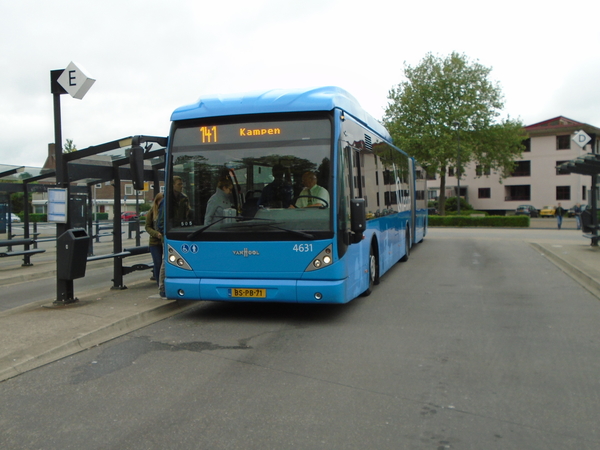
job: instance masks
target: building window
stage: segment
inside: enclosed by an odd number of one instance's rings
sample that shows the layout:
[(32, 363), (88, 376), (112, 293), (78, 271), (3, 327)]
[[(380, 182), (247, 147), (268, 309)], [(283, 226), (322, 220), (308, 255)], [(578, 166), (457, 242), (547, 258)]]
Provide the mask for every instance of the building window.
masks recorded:
[(569, 150), (570, 148), (571, 135), (563, 135), (561, 136), (556, 136), (556, 140), (557, 150)]
[(531, 162), (529, 161), (516, 161), (515, 163), (515, 167), (511, 175), (512, 177), (516, 177), (531, 176)]
[(525, 148), (524, 147), (524, 152), (531, 152), (531, 139), (529, 138), (527, 139), (526, 139), (521, 143), (523, 144)]
[(569, 175), (569, 173), (560, 173), (558, 169), (558, 166), (564, 163), (569, 162), (567, 161), (557, 161), (556, 164), (556, 175)]
[(556, 189), (556, 200), (569, 200), (571, 199), (570, 190), (570, 186), (557, 186)]
[(516, 186), (505, 186), (505, 201), (531, 201), (531, 185), (518, 185)]
[(131, 184), (127, 184), (123, 187), (125, 187), (125, 195), (130, 196), (134, 195), (133, 185)]
[(477, 165), (476, 168), (476, 174), (477, 176), (481, 176), (484, 175), (489, 176), (491, 172), (490, 167), (488, 166)]
[(582, 186), (582, 200), (585, 201), (586, 201), (587, 192), (587, 188), (586, 186)]
[(450, 167), (448, 170), (448, 176), (450, 177), (454, 177), (455, 175), (454, 171), (454, 167)]
[(478, 198), (483, 199), (487, 199), (491, 198), (491, 188), (479, 188), (478, 191)]

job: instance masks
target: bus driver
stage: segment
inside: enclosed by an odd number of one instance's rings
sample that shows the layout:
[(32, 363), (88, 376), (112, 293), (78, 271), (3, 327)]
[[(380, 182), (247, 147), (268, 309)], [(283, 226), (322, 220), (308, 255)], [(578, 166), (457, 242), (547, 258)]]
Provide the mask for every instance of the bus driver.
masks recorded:
[(330, 199), (328, 191), (324, 188), (317, 185), (317, 178), (314, 172), (307, 171), (303, 174), (302, 181), (305, 187), (301, 192), (295, 204), (295, 208), (314, 207), (329, 207)]

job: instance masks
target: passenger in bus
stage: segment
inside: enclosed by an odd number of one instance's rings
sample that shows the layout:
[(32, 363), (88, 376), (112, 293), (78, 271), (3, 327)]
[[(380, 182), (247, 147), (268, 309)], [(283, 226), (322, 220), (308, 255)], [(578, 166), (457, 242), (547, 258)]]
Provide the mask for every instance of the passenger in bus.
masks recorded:
[(189, 199), (183, 192), (183, 182), (182, 178), (178, 176), (173, 176), (173, 185), (170, 208), (170, 217), (173, 221), (173, 226), (182, 226), (189, 220), (190, 212)]
[(293, 188), (285, 176), (286, 174), (286, 170), (284, 166), (278, 164), (272, 167), (272, 173), (274, 180), (263, 188), (258, 204), (260, 206), (272, 208), (288, 208), (292, 205), (293, 193)]
[(305, 187), (301, 192), (295, 204), (295, 208), (316, 207), (330, 207), (330, 197), (328, 191), (324, 188), (317, 185), (317, 177), (314, 172), (307, 171), (303, 174), (302, 181)]
[(162, 218), (159, 215), (159, 207), (163, 199), (163, 193), (158, 193), (153, 201), (151, 209), (148, 212), (146, 216), (145, 229), (149, 236), (149, 248), (153, 263), (153, 274), (151, 279), (159, 283), (160, 270), (161, 268), (163, 253), (163, 238), (162, 233), (159, 228), (159, 222)]
[(219, 180), (216, 191), (210, 198), (207, 203), (207, 207), (204, 222), (205, 225), (213, 222), (224, 216), (224, 210), (233, 207), (233, 200), (231, 195), (233, 191), (233, 183), (229, 178)]

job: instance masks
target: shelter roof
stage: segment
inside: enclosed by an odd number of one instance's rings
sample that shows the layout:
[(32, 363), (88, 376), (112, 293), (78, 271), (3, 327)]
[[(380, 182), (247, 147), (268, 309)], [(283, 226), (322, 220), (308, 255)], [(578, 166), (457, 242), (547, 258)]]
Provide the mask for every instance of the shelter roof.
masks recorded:
[[(129, 154), (134, 138), (137, 146), (141, 143), (147, 143), (144, 159), (144, 170), (150, 172), (156, 168), (160, 169), (164, 168), (164, 149), (166, 142), (166, 138), (149, 136), (131, 136), (62, 155), (68, 166), (69, 182), (75, 182), (89, 184), (112, 180), (114, 176), (113, 168), (118, 167), (124, 171), (120, 179), (131, 179), (129, 168)], [(22, 166), (12, 166), (0, 165), (0, 182), (7, 182), (30, 183), (39, 181), (56, 185), (56, 172), (54, 167), (37, 168)], [(157, 147), (151, 151), (152, 143), (158, 143)]]

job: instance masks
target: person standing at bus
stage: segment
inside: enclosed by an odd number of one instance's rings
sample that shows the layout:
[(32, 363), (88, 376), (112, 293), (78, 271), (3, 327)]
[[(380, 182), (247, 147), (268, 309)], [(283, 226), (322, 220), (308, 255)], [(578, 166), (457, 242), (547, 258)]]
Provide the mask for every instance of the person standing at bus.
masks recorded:
[(273, 166), (272, 173), (274, 180), (263, 188), (258, 204), (260, 206), (275, 208), (288, 208), (292, 205), (293, 193), (293, 189), (290, 183), (285, 178), (286, 170), (282, 165), (278, 164)]
[(145, 229), (149, 236), (149, 248), (153, 262), (153, 274), (152, 279), (159, 283), (159, 279), (162, 262), (163, 252), (163, 238), (162, 234), (159, 230), (158, 221), (159, 223), (159, 208), (164, 196), (162, 193), (158, 193), (153, 201), (151, 209), (148, 212), (146, 216)]
[(207, 207), (204, 220), (204, 224), (206, 225), (215, 221), (224, 216), (224, 209), (231, 208), (233, 207), (232, 195), (233, 189), (233, 183), (229, 178), (219, 180), (216, 191), (210, 198), (207, 203)]
[(577, 203), (573, 209), (573, 212), (575, 216), (576, 220), (577, 231), (581, 229), (581, 219), (582, 209), (580, 203)]
[(330, 203), (330, 199), (328, 191), (324, 188), (317, 185), (317, 177), (314, 172), (307, 171), (302, 177), (302, 181), (305, 187), (301, 192), (295, 204), (295, 208), (316, 207), (328, 207)]
[(565, 211), (562, 207), (560, 201), (555, 211), (555, 213), (557, 220), (557, 225), (559, 230), (561, 229), (563, 217)]
[[(188, 197), (183, 192), (183, 181), (181, 177), (177, 176), (173, 176), (172, 191), (169, 197), (169, 217), (172, 221), (171, 223), (176, 226), (180, 226), (189, 220), (189, 216), (190, 210)], [(163, 241), (165, 232), (164, 201), (159, 204), (157, 216), (157, 230), (161, 233)], [(166, 298), (164, 281), (166, 277), (165, 264), (161, 264), (158, 281), (159, 293), (161, 298)]]

